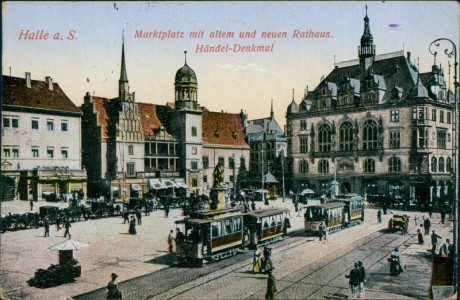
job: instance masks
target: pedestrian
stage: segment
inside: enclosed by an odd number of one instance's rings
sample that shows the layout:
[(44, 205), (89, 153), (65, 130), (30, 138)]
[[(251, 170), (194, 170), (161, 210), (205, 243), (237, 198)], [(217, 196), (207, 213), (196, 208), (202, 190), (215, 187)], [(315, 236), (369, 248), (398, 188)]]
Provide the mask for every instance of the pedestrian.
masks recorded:
[(288, 216), (286, 216), (284, 220), (283, 233), (285, 236), (287, 233), (288, 228), (291, 228), (291, 224)]
[(169, 217), (169, 205), (165, 204), (164, 208), (165, 212), (165, 216), (168, 217)]
[(61, 228), (60, 226), (61, 222), (61, 217), (58, 215), (55, 222), (57, 230), (58, 232)]
[(433, 256), (436, 255), (436, 250), (439, 238), (443, 238), (440, 235), (436, 234), (435, 230), (433, 230), (431, 236), (431, 243), (432, 247), (431, 252)]
[(71, 226), (70, 222), (68, 218), (67, 217), (64, 223), (65, 232), (64, 235), (65, 238), (68, 234), (69, 235), (69, 239), (71, 238), (70, 231), (69, 231)]
[(260, 250), (261, 249), (256, 248), (254, 251), (253, 258), (252, 272), (253, 274), (260, 273), (261, 271), (261, 258), (262, 254)]
[(276, 285), (276, 280), (272, 273), (271, 269), (269, 272), (268, 270), (267, 288), (266, 294), (265, 297), (266, 300), (270, 300), (274, 299), (274, 294), (275, 294), (277, 290)]
[(393, 233), (394, 229), (393, 224), (394, 226), (393, 222), (393, 218), (390, 218), (389, 223), (389, 227), (388, 225), (390, 233)]
[(126, 207), (123, 212), (123, 220), (124, 218), (123, 224), (128, 223), (129, 225), (129, 211)]
[(359, 283), (360, 282), (361, 274), (359, 270), (359, 266), (357, 262), (356, 264), (355, 262), (354, 267), (350, 272), (349, 275), (345, 275), (346, 278), (349, 278), (349, 282), (351, 291), (351, 295), (350, 298), (353, 299), (358, 289)]
[(439, 250), (439, 256), (446, 257), (448, 257), (450, 253), (450, 241), (451, 240), (447, 239), (446, 240), (441, 246)]
[(430, 228), (431, 226), (431, 222), (429, 218), (424, 217), (424, 223), (425, 235), (429, 235)]
[(326, 228), (324, 224), (324, 222), (321, 222), (319, 226), (319, 241), (322, 241), (324, 234), (325, 228)]
[(429, 217), (431, 220), (432, 216), (433, 210), (432, 204), (429, 204), (428, 209)]
[(137, 234), (136, 225), (136, 221), (134, 216), (131, 216), (131, 218), (129, 222), (129, 234)]
[(138, 225), (142, 225), (142, 215), (141, 210), (139, 207), (136, 211), (137, 223)]
[(443, 225), (445, 222), (445, 220), (446, 214), (444, 209), (442, 209), (441, 212), (441, 221)]
[(254, 211), (256, 210), (256, 205), (254, 199), (252, 199), (251, 202), (251, 210)]
[(383, 208), (383, 214), (386, 215), (387, 213), (387, 207), (386, 203), (383, 203), (382, 210)]
[(34, 211), (33, 210), (34, 203), (32, 199), (30, 201), (30, 211)]
[(358, 298), (360, 298), (363, 296), (364, 290), (364, 284), (366, 281), (365, 269), (362, 262), (360, 260), (358, 263), (358, 268), (360, 273), (360, 277), (358, 293)]
[(108, 283), (107, 288), (107, 298), (105, 299), (122, 299), (122, 294), (118, 287), (116, 280), (118, 277), (118, 275), (114, 273), (112, 273), (111, 276), (112, 280)]
[(424, 240), (423, 235), (420, 229), (417, 230), (418, 242), (420, 244), (424, 244)]
[(172, 253), (174, 252), (174, 242), (175, 240), (173, 230), (170, 230), (170, 232), (168, 236), (168, 242), (169, 252)]
[(380, 208), (377, 213), (378, 222), (379, 224), (382, 223), (382, 212)]
[(326, 243), (328, 243), (328, 229), (326, 225), (324, 225), (323, 236), (323, 244)]
[(35, 228), (38, 228), (39, 226), (39, 220), (40, 218), (38, 212), (35, 212), (34, 216)]
[(417, 220), (418, 218), (416, 214), (414, 217), (414, 222), (416, 227), (417, 225)]
[(49, 229), (50, 225), (49, 218), (46, 216), (44, 220), (44, 224), (45, 232), (44, 237), (50, 236), (49, 233)]
[(177, 228), (176, 239), (175, 237), (176, 245), (177, 246), (183, 243), (185, 238), (184, 234), (181, 232), (180, 228)]

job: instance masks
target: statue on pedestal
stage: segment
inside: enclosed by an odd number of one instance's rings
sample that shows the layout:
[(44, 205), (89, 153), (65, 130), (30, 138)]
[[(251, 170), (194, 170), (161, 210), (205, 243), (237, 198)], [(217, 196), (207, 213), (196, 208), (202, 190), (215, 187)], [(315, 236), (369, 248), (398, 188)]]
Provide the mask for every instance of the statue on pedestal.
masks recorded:
[(223, 173), (224, 171), (221, 162), (219, 161), (215, 168), (213, 172), (213, 188), (220, 187), (224, 186), (223, 185)]

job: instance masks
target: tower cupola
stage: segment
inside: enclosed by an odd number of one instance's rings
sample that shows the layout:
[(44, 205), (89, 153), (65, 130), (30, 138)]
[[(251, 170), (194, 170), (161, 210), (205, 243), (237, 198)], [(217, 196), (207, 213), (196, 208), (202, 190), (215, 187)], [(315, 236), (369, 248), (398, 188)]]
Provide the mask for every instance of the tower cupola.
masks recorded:
[(175, 96), (176, 108), (181, 108), (196, 109), (198, 100), (197, 93), (198, 87), (197, 78), (195, 73), (192, 68), (187, 65), (186, 57), (187, 51), (184, 51), (185, 55), (185, 62), (184, 66), (177, 71), (175, 77)]
[(373, 37), (370, 31), (369, 19), (367, 15), (367, 4), (366, 6), (366, 15), (364, 19), (364, 31), (360, 42), (360, 46), (358, 47), (359, 57), (360, 66), (363, 71), (367, 70), (373, 63), (375, 59), (375, 46), (373, 43)]

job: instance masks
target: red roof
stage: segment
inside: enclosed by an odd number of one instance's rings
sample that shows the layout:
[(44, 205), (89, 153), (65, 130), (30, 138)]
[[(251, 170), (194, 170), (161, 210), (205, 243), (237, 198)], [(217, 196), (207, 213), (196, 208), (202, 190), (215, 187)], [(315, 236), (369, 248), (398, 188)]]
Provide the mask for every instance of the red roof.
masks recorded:
[(107, 127), (107, 121), (108, 117), (103, 103), (109, 100), (105, 98), (94, 96), (91, 97), (94, 106), (94, 110), (97, 114), (97, 124), (101, 126), (101, 127), (102, 138), (108, 138), (107, 130), (106, 125)]
[(248, 147), (247, 142), (246, 144), (242, 118), (240, 114), (234, 114), (219, 112), (211, 112), (204, 108), (202, 116), (203, 144), (209, 144)]
[(44, 81), (31, 80), (31, 87), (28, 89), (25, 78), (12, 77), (3, 75), (3, 93), (2, 97), (3, 105), (19, 106), (24, 107), (53, 110), (69, 112), (80, 112), (79, 108), (71, 101), (57, 83), (52, 84), (54, 90), (50, 90), (48, 82)]
[(137, 103), (139, 116), (140, 117), (140, 121), (143, 128), (144, 136), (147, 137), (151, 135), (153, 131), (153, 129), (155, 129), (159, 128), (162, 124), (157, 115), (157, 105), (153, 104), (145, 103)]

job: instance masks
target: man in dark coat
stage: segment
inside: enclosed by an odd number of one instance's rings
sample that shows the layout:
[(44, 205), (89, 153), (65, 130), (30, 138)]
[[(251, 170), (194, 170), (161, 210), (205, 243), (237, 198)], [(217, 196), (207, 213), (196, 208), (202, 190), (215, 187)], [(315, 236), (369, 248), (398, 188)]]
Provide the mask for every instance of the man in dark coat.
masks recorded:
[(136, 213), (137, 221), (138, 225), (142, 225), (142, 215), (141, 210), (139, 207), (136, 211)]
[(274, 299), (274, 294), (275, 294), (277, 290), (276, 285), (276, 279), (273, 275), (271, 269), (269, 272), (268, 270), (267, 288), (266, 294), (265, 297), (266, 300), (270, 300)]
[(435, 230), (433, 230), (431, 236), (431, 241), (432, 247), (431, 252), (434, 257), (436, 255), (436, 251), (438, 242), (438, 239), (443, 238), (440, 235), (436, 234)]
[(424, 218), (424, 223), (425, 235), (429, 235), (429, 231), (431, 226), (431, 222), (429, 218)]
[(124, 218), (123, 224), (128, 223), (129, 225), (129, 211), (126, 207), (123, 212), (123, 220)]
[(64, 237), (67, 237), (65, 236), (69, 235), (69, 239), (71, 238), (70, 231), (69, 232), (71, 225), (69, 220), (68, 217), (65, 221), (64, 225), (65, 231)]
[(359, 284), (361, 279), (361, 272), (360, 272), (358, 263), (355, 263), (354, 267), (355, 268), (350, 271), (349, 275), (347, 275), (344, 277), (349, 278), (349, 282), (351, 290), (351, 297), (349, 298), (353, 299), (355, 294), (358, 289)]
[(33, 200), (30, 200), (30, 211), (34, 211), (33, 210), (34, 203)]
[(51, 236), (49, 235), (49, 231), (50, 223), (48, 217), (45, 217), (44, 222), (45, 233), (44, 237)]
[(360, 272), (361, 278), (360, 276), (359, 289), (358, 298), (361, 298), (363, 293), (364, 293), (364, 283), (366, 279), (365, 270), (365, 269), (362, 262), (360, 260), (358, 263), (358, 268)]

